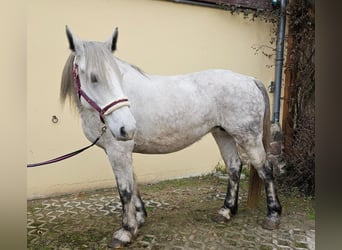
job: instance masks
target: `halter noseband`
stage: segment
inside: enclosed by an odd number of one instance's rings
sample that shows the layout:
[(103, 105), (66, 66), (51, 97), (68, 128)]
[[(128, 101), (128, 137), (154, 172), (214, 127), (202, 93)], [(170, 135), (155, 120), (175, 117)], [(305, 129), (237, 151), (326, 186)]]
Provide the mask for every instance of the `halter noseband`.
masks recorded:
[(76, 56), (73, 63), (73, 79), (74, 77), (76, 91), (79, 99), (82, 97), (87, 101), (89, 105), (95, 109), (99, 113), (100, 119), (102, 123), (105, 123), (104, 118), (107, 114), (108, 115), (118, 109), (125, 106), (130, 106), (130, 104), (127, 98), (125, 97), (121, 98), (110, 103), (103, 108), (102, 108), (92, 99), (81, 89), (81, 84), (78, 71), (78, 66), (76, 62)]

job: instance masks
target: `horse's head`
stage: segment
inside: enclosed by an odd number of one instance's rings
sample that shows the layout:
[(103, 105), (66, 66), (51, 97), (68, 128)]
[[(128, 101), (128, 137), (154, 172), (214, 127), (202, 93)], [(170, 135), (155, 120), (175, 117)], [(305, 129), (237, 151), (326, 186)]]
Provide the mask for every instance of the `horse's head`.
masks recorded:
[(133, 138), (136, 128), (136, 122), (129, 108), (129, 104), (128, 100), (124, 95), (121, 84), (122, 80), (122, 76), (117, 64), (112, 53), (115, 51), (118, 34), (117, 27), (110, 38), (104, 42), (84, 41), (75, 36), (67, 26), (66, 31), (70, 49), (74, 55), (73, 70), (73, 74), (75, 82), (75, 87), (80, 100), (80, 104), (83, 109), (88, 109), (98, 113), (102, 122), (106, 124), (116, 139), (121, 140), (129, 140)]

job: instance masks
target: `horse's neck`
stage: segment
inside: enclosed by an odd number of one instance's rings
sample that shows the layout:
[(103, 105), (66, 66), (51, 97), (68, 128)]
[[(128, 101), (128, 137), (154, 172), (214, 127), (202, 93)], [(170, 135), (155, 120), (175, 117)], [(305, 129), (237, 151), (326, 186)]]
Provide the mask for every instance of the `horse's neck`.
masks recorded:
[(137, 88), (136, 84), (138, 83), (140, 85), (147, 81), (150, 82), (151, 80), (151, 76), (153, 76), (148, 74), (144, 72), (143, 72), (138, 68), (120, 59), (115, 57), (117, 64), (122, 75), (122, 87), (124, 91), (128, 91), (129, 92), (133, 91), (134, 93), (134, 88)]
[(134, 75), (140, 76), (138, 75), (143, 75), (145, 74), (141, 72), (143, 71), (138, 70), (140, 69), (136, 67), (116, 57), (114, 57), (117, 64), (119, 68), (122, 75)]
[(124, 74), (130, 70), (130, 66), (129, 64), (114, 56), (116, 62), (119, 68), (121, 73)]

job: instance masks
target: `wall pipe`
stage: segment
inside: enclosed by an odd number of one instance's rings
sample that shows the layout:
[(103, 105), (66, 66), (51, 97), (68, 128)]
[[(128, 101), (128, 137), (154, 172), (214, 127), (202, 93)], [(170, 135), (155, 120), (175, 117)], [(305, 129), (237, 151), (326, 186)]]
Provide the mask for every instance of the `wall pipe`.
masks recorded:
[(278, 24), (278, 31), (276, 48), (275, 71), (275, 82), (274, 99), (273, 114), (272, 123), (279, 123), (280, 111), (280, 102), (281, 90), (282, 78), (283, 64), (284, 56), (283, 58), (284, 50), (284, 39), (285, 35), (286, 15), (286, 0), (280, 0), (280, 14)]

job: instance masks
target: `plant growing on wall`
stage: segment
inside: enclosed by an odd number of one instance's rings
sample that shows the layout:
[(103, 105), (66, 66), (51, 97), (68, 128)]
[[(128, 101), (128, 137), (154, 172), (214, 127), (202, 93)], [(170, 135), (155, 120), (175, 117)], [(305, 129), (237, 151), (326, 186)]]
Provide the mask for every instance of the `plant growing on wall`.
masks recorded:
[[(224, 9), (228, 11), (233, 15), (243, 15), (244, 18), (252, 22), (256, 20), (260, 20), (266, 23), (271, 23), (269, 34), (270, 39), (268, 44), (256, 44), (252, 45), (252, 49), (254, 49), (256, 54), (261, 54), (269, 58), (275, 57), (275, 44), (276, 42), (279, 16), (280, 14), (278, 6), (272, 5), (271, 1), (245, 1), (228, 0), (224, 1), (217, 1), (217, 3)], [(264, 65), (269, 68), (274, 66), (273, 64), (271, 65)]]
[(285, 154), (287, 162), (286, 172), (281, 180), (283, 187), (293, 186), (308, 195), (315, 195), (315, 86), (315, 19), (314, 15), (315, 9), (314, 1), (306, 0), (296, 0), (290, 2), (288, 9), (289, 15), (288, 20), (288, 52), (286, 68), (287, 88), (285, 93), (284, 102), (285, 114), (283, 122), (283, 126), (285, 137)]

